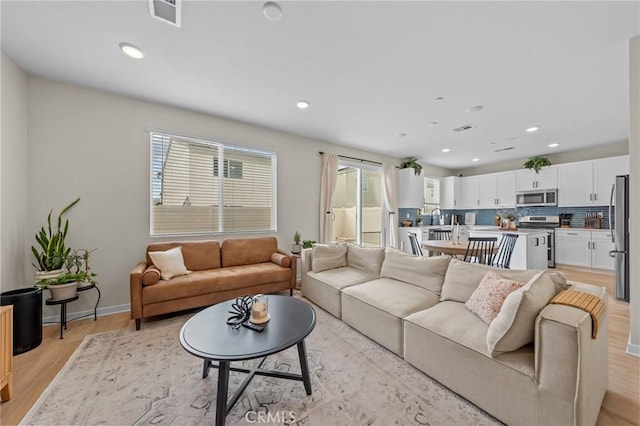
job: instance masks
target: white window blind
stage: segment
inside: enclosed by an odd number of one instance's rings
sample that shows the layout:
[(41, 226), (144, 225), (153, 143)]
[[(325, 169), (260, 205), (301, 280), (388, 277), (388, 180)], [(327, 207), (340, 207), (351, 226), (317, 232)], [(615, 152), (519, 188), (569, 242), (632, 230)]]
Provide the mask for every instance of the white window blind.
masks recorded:
[(217, 142), (200, 140), (151, 131), (151, 227), (150, 232), (152, 236), (171, 235), (226, 233), (276, 230), (276, 154), (270, 152), (227, 145)]
[(437, 178), (424, 177), (424, 190), (425, 208), (432, 208), (439, 207), (440, 201), (440, 180)]

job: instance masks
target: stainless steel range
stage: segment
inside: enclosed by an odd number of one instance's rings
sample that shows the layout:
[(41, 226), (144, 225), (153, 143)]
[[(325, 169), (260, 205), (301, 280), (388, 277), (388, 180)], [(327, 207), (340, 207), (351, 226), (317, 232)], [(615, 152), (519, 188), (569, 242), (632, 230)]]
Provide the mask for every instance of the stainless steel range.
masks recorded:
[(547, 255), (549, 268), (555, 268), (555, 228), (558, 228), (560, 224), (559, 216), (522, 216), (519, 221), (519, 227), (525, 229), (543, 230), (547, 231), (547, 241), (548, 253)]

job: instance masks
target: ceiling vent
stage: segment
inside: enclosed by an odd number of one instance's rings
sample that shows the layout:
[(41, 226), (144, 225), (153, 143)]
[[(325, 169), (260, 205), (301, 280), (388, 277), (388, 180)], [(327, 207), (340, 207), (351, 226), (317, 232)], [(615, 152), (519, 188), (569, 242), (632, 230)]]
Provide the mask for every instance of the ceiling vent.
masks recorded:
[(152, 17), (177, 27), (181, 26), (181, 0), (148, 0), (150, 13)]
[(469, 130), (475, 127), (471, 125), (464, 125), (457, 128), (454, 128), (453, 131), (457, 132), (461, 132)]
[(498, 152), (513, 150), (516, 147), (505, 147), (507, 148), (503, 148), (495, 150), (493, 151), (497, 153)]

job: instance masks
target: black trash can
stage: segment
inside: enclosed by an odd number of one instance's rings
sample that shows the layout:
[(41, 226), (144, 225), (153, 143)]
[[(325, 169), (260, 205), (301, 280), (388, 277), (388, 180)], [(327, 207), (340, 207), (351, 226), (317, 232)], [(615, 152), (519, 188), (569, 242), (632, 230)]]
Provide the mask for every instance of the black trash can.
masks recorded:
[(42, 338), (42, 317), (43, 313), (42, 308), (42, 290), (34, 287), (28, 287), (4, 292), (0, 294), (0, 305), (13, 305), (13, 355), (17, 355), (28, 351), (35, 348), (41, 344)]

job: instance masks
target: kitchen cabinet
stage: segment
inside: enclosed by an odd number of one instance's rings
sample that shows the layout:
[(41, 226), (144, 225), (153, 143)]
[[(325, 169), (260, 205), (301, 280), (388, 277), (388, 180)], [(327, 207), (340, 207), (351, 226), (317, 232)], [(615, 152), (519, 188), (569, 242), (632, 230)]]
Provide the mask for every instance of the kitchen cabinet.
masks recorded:
[(579, 266), (611, 270), (615, 269), (613, 259), (609, 257), (609, 251), (614, 249), (614, 245), (611, 241), (611, 233), (608, 231), (596, 231), (580, 230), (558, 229), (556, 232), (556, 262), (560, 264)]
[(501, 173), (497, 175), (498, 201), (497, 206), (501, 208), (514, 208), (516, 204), (516, 176), (515, 172), (509, 172), (505, 173)]
[(627, 155), (623, 156), (613, 157), (594, 160), (594, 204), (601, 205), (609, 205), (612, 186), (614, 185), (616, 175), (629, 175), (630, 167), (630, 157)]
[(478, 208), (511, 208), (515, 207), (516, 200), (515, 193), (515, 187), (516, 185), (514, 172), (508, 172), (504, 173), (498, 173), (482, 175), (478, 175), (479, 183), (478, 195), (479, 199)]
[(615, 176), (629, 174), (629, 156), (619, 156), (588, 161), (563, 164), (558, 165), (558, 205), (564, 207), (598, 205), (603, 206), (609, 206), (611, 189), (615, 181)]
[(424, 178), (422, 172), (417, 176), (413, 168), (405, 168), (398, 171), (398, 208), (424, 208)]
[(454, 176), (449, 176), (441, 179), (440, 190), (440, 208), (443, 209), (452, 210), (458, 208), (460, 204), (461, 188), (461, 178)]
[(611, 231), (591, 231), (591, 267), (596, 268), (610, 270), (614, 270), (615, 263), (613, 258), (609, 256), (609, 251), (615, 250), (615, 244), (612, 242)]
[(581, 206), (593, 204), (593, 161), (581, 162), (562, 164), (558, 166), (558, 206)]
[(539, 173), (529, 169), (516, 170), (516, 191), (523, 191), (545, 189), (556, 189), (558, 186), (558, 179), (557, 168), (553, 166), (549, 166), (540, 168)]
[(466, 209), (471, 209), (478, 208), (479, 202), (479, 176), (470, 176), (461, 178), (460, 186), (461, 190), (461, 200), (459, 208)]

